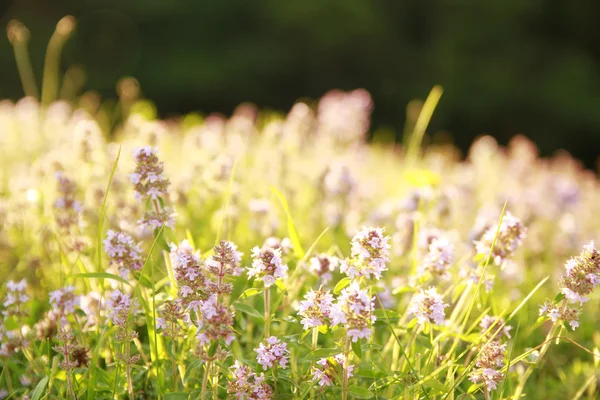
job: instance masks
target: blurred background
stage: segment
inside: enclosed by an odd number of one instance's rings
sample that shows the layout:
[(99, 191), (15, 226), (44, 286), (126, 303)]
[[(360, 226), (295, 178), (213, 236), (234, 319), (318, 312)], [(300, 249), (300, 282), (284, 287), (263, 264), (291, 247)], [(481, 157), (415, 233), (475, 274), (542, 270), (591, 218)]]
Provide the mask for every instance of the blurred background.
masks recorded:
[[(562, 147), (593, 168), (600, 152), (600, 32), (599, 25), (600, 1), (514, 0), (412, 0), (408, 1), (322, 0), (317, 1), (245, 0), (212, 1), (184, 0), (0, 0), (0, 21), (5, 27), (12, 18), (20, 19), (31, 31), (29, 47), (36, 79), (41, 80), (45, 49), (59, 19), (69, 13), (77, 18), (77, 30), (65, 47), (61, 63), (63, 73), (70, 66), (80, 66), (85, 73), (84, 90), (94, 89), (106, 98), (114, 98), (116, 82), (125, 75), (138, 79), (144, 96), (154, 101), (162, 118), (193, 111), (231, 113), (238, 103), (250, 101), (264, 108), (287, 111), (297, 99), (316, 98), (333, 88), (345, 89), (366, 88), (374, 98), (373, 127), (385, 131), (393, 129), (400, 140), (409, 102), (416, 98), (424, 99), (434, 84), (443, 85), (444, 94), (432, 120), (429, 131), (441, 133), (436, 137), (453, 140), (464, 150), (478, 134), (493, 134), (502, 144), (519, 132), (535, 140), (545, 156)], [(23, 95), (12, 48), (6, 36), (0, 38), (0, 98), (17, 99)]]

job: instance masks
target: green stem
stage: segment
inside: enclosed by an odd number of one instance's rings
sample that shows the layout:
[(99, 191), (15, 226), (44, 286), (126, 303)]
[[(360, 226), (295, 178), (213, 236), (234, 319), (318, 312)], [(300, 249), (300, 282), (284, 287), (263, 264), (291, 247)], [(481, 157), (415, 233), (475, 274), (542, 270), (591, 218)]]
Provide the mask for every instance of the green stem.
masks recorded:
[(265, 323), (264, 328), (265, 338), (271, 337), (270, 336), (270, 314), (271, 316), (270, 307), (270, 287), (266, 287), (265, 289), (264, 296), (264, 301)]
[(204, 371), (202, 383), (201, 398), (203, 400), (207, 399), (206, 398), (206, 388), (207, 390), (208, 377), (211, 364), (208, 360), (204, 365)]
[[(554, 337), (556, 331), (560, 326), (560, 320), (557, 319), (552, 326), (546, 337), (543, 345), (540, 350), (539, 354), (536, 360), (535, 364), (530, 364), (528, 368), (524, 374), (522, 379), (513, 396), (513, 399), (515, 400), (521, 397), (526, 383), (528, 379), (531, 375), (549, 348), (552, 342), (552, 337)], [(567, 301), (563, 300), (561, 315), (567, 307)]]
[(351, 345), (351, 340), (346, 333), (346, 336), (344, 350), (343, 376), (342, 383), (342, 400), (347, 400), (348, 396), (348, 391), (349, 369), (349, 360)]

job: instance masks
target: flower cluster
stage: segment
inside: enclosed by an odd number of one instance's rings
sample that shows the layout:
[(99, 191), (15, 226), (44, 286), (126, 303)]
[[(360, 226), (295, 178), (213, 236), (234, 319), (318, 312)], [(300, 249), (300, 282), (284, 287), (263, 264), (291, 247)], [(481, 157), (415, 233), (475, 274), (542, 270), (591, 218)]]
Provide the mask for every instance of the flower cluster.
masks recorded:
[(130, 174), (130, 181), (136, 192), (136, 197), (139, 201), (146, 199), (158, 200), (158, 198), (164, 196), (167, 192), (168, 187), (170, 183), (168, 179), (163, 176), (163, 164), (158, 158), (156, 149), (149, 147), (143, 147), (136, 150), (134, 154), (136, 164), (134, 172)]
[(134, 172), (130, 174), (130, 181), (134, 188), (136, 197), (139, 201), (146, 200), (151, 200), (152, 207), (144, 213), (143, 217), (138, 220), (138, 225), (143, 228), (157, 229), (163, 226), (174, 228), (176, 214), (172, 209), (165, 207), (161, 201), (166, 194), (170, 183), (168, 179), (163, 176), (163, 164), (158, 158), (156, 149), (149, 147), (144, 147), (136, 150), (134, 154), (136, 165)]
[(428, 250), (422, 261), (419, 265), (417, 271), (417, 275), (420, 277), (428, 275), (435, 277), (449, 278), (448, 268), (453, 262), (454, 247), (449, 240), (443, 237), (434, 237), (428, 245)]
[(178, 285), (179, 295), (183, 300), (186, 305), (203, 298), (204, 296), (202, 292), (204, 289), (206, 281), (205, 273), (202, 267), (199, 251), (195, 251), (186, 239), (178, 245), (171, 244), (170, 259), (175, 279)]
[(482, 331), (485, 332), (487, 337), (494, 337), (495, 339), (502, 335), (509, 339), (511, 338), (510, 330), (512, 330), (512, 326), (506, 325), (504, 319), (492, 316), (485, 315), (482, 319), (479, 325)]
[(135, 242), (133, 238), (125, 233), (108, 230), (106, 239), (103, 241), (104, 249), (108, 256), (110, 264), (116, 267), (120, 276), (126, 279), (129, 278), (130, 272), (142, 270), (143, 265), (140, 244)]
[[(313, 375), (313, 379), (320, 387), (331, 386), (337, 377), (339, 377), (338, 369), (342, 369), (344, 364), (344, 354), (338, 354), (331, 358), (323, 358), (316, 362), (317, 366), (312, 368), (314, 368)], [(354, 365), (348, 365), (348, 378), (353, 376)]]
[(490, 227), (484, 232), (480, 239), (474, 242), (477, 255), (483, 257), (487, 257), (491, 251), (492, 259), (496, 265), (501, 266), (505, 265), (520, 245), (526, 236), (527, 230), (522, 224), (520, 220), (507, 211), (503, 217), (499, 229), (496, 226)]
[(229, 382), (227, 390), (227, 393), (239, 400), (266, 400), (271, 399), (272, 393), (272, 388), (267, 384), (263, 372), (259, 375), (251, 371), (249, 367), (241, 365), (237, 360), (230, 369), (232, 373), (232, 378)]
[(25, 279), (18, 282), (12, 281), (8, 281), (6, 285), (7, 291), (3, 304), (5, 309), (1, 312), (5, 317), (14, 316), (19, 317), (23, 317), (27, 315), (27, 309), (26, 304), (30, 297), (26, 294), (27, 288), (27, 283)]
[(304, 329), (308, 329), (328, 324), (326, 321), (329, 316), (330, 310), (333, 304), (334, 299), (329, 291), (318, 290), (316, 291), (312, 290), (306, 294), (304, 300), (299, 303), (298, 313), (302, 318), (301, 322), (303, 325)]
[(228, 307), (218, 302), (217, 295), (212, 293), (206, 300), (199, 300), (198, 307), (200, 317), (197, 321), (198, 328), (196, 337), (201, 346), (207, 345), (212, 341), (224, 340), (228, 346), (235, 338), (232, 327), (233, 325), (234, 314)]
[(289, 361), (289, 351), (287, 348), (287, 343), (283, 342), (275, 336), (271, 336), (259, 344), (259, 347), (254, 349), (257, 354), (256, 360), (263, 368), (263, 370), (267, 370), (268, 368), (272, 368), (278, 364), (285, 369)]
[(191, 320), (187, 311), (182, 304), (181, 299), (176, 299), (174, 300), (167, 300), (163, 302), (159, 310), (159, 317), (156, 318), (156, 328), (162, 330), (163, 335), (171, 338), (184, 337), (184, 332), (180, 325), (181, 320), (187, 324), (191, 324)]
[(229, 276), (240, 276), (244, 270), (240, 267), (240, 263), (243, 253), (239, 252), (236, 245), (231, 242), (222, 240), (219, 245), (214, 247), (214, 254), (209, 257), (205, 262), (205, 267), (208, 273), (215, 277), (215, 281), (207, 280), (206, 285), (206, 291), (209, 293), (215, 293), (219, 295), (224, 294), (230, 294), (232, 290), (232, 285), (224, 280)]
[(80, 306), (80, 296), (75, 295), (75, 286), (70, 285), (54, 291), (50, 293), (50, 303), (58, 312), (61, 317), (61, 322), (63, 325), (67, 324), (66, 316), (71, 314), (75, 312), (75, 307)]
[(326, 284), (331, 281), (333, 277), (332, 274), (340, 264), (340, 260), (334, 256), (330, 256), (326, 254), (320, 254), (320, 255), (313, 257), (310, 259), (308, 268), (310, 272), (314, 274), (320, 278), (324, 284)]
[(583, 250), (580, 255), (567, 261), (565, 267), (566, 273), (560, 281), (561, 291), (570, 302), (578, 302), (582, 304), (588, 301), (587, 295), (589, 295), (600, 282), (600, 254), (594, 245), (593, 241), (584, 246)]
[(81, 252), (85, 246), (85, 239), (81, 233), (81, 229), (83, 225), (82, 217), (83, 207), (81, 203), (76, 199), (77, 191), (77, 186), (74, 181), (68, 178), (64, 173), (59, 171), (55, 174), (58, 186), (58, 197), (54, 204), (54, 210), (55, 220), (59, 230), (64, 234), (64, 241), (70, 250), (77, 252)]
[(330, 311), (331, 325), (343, 324), (347, 331), (347, 335), (355, 342), (362, 338), (368, 339), (371, 335), (371, 325), (377, 320), (373, 313), (374, 309), (374, 298), (369, 295), (368, 291), (362, 290), (357, 282), (353, 282), (348, 287), (343, 289), (338, 297), (336, 302), (331, 306)]
[(124, 293), (117, 289), (117, 290), (112, 291), (106, 301), (106, 308), (109, 320), (115, 325), (121, 327), (125, 327), (127, 324), (130, 317), (135, 315), (139, 312), (137, 304), (130, 295)]
[(370, 279), (372, 275), (375, 279), (381, 279), (382, 272), (387, 270), (386, 264), (389, 260), (390, 247), (389, 243), (390, 237), (383, 234), (384, 228), (364, 228), (353, 237), (351, 244), (351, 250), (352, 258), (346, 260), (341, 263), (340, 270), (352, 278), (364, 276)]
[(248, 277), (262, 280), (267, 288), (273, 285), (277, 279), (283, 278), (287, 277), (288, 266), (283, 263), (281, 249), (275, 249), (268, 247), (261, 249), (255, 246), (252, 250), (252, 266), (247, 268), (248, 270)]
[(561, 306), (548, 301), (540, 307), (539, 314), (541, 316), (545, 316), (549, 318), (554, 322), (559, 321), (557, 320), (567, 321), (574, 331), (579, 325), (579, 310), (568, 306), (566, 303)]
[(437, 289), (433, 287), (426, 290), (420, 289), (420, 291), (414, 295), (408, 308), (409, 314), (414, 315), (420, 324), (430, 323), (432, 322), (438, 325), (443, 325), (445, 321), (444, 309), (449, 305), (444, 303), (441, 295), (437, 293)]
[(496, 389), (498, 384), (503, 380), (504, 376), (501, 369), (504, 365), (504, 359), (506, 347), (506, 344), (502, 344), (496, 340), (491, 342), (483, 348), (476, 361), (476, 368), (469, 374), (470, 380), (474, 383), (483, 383), (488, 391)]

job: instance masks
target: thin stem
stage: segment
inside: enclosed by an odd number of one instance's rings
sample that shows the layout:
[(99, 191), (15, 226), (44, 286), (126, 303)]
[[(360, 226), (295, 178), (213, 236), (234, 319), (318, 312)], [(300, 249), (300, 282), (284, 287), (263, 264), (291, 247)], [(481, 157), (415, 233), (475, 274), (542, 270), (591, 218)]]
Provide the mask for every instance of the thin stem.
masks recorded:
[(318, 343), (318, 338), (319, 332), (318, 327), (314, 327), (312, 333), (312, 342), (311, 349), (312, 351), (316, 350)]
[(128, 335), (128, 332), (126, 331), (127, 336), (126, 337), (126, 373), (127, 383), (129, 398), (131, 400), (133, 400), (134, 397), (132, 380), (131, 376), (130, 355), (130, 343)]
[(206, 392), (208, 380), (208, 377), (211, 364), (208, 360), (204, 365), (204, 370), (202, 383), (201, 398), (203, 400), (207, 399), (206, 398)]
[(344, 349), (344, 361), (343, 368), (342, 391), (342, 400), (347, 400), (348, 396), (348, 391), (349, 369), (349, 360), (351, 345), (350, 337), (346, 334), (345, 344)]
[(489, 392), (486, 387), (485, 389), (484, 387), (484, 390), (485, 400), (490, 400), (490, 397)]
[(11, 20), (7, 28), (9, 40), (13, 46), (16, 64), (24, 92), (26, 96), (30, 96), (38, 98), (39, 94), (29, 55), (27, 46), (29, 38), (29, 30), (19, 21)]
[(264, 327), (265, 337), (266, 338), (270, 337), (270, 313), (271, 315), (270, 308), (270, 287), (266, 287), (265, 289), (264, 296), (264, 301), (265, 323)]
[(45, 59), (42, 86), (42, 105), (47, 106), (58, 97), (59, 80), (60, 60), (62, 50), (67, 39), (69, 38), (75, 27), (75, 18), (72, 16), (65, 16), (58, 23), (55, 31), (51, 37), (48, 45)]
[(215, 362), (213, 365), (213, 379), (212, 383), (213, 395), (213, 399), (218, 399), (218, 394), (219, 374), (219, 367)]
[[(541, 348), (535, 364), (530, 364), (528, 368), (524, 374), (522, 379), (513, 396), (515, 400), (521, 397), (523, 391), (526, 383), (529, 377), (530, 377), (538, 363), (540, 362), (552, 343), (552, 339), (557, 329), (560, 325), (560, 320), (557, 319), (552, 326), (545, 339), (542, 347)], [(563, 300), (561, 315), (567, 307), (567, 301)]]

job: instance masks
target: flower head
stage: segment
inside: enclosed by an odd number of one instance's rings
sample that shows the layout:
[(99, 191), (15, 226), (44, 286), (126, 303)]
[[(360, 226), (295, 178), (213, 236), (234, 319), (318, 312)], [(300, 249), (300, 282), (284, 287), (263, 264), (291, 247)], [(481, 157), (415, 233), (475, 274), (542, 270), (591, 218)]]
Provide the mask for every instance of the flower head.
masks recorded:
[(445, 321), (444, 309), (449, 305), (444, 303), (441, 295), (437, 293), (437, 289), (433, 287), (426, 290), (421, 289), (418, 293), (414, 295), (408, 308), (408, 312), (416, 317), (421, 324), (432, 322), (438, 325), (443, 325)]
[(128, 278), (131, 272), (141, 270), (143, 266), (140, 244), (135, 242), (132, 237), (123, 232), (117, 232), (112, 230), (108, 230), (106, 239), (103, 242), (105, 251), (108, 255), (110, 264), (116, 266), (121, 277)]
[(263, 368), (263, 370), (274, 367), (278, 364), (285, 369), (289, 360), (289, 351), (287, 348), (287, 344), (274, 336), (270, 336), (257, 347), (253, 350), (257, 353), (257, 361)]
[(287, 273), (288, 269), (287, 265), (283, 263), (282, 258), (281, 249), (275, 249), (268, 247), (261, 249), (255, 246), (252, 250), (252, 256), (253, 262), (251, 267), (248, 267), (248, 275), (250, 278), (261, 279), (264, 283), (265, 287), (269, 287), (273, 285), (277, 279), (287, 277)]
[(298, 311), (298, 313), (302, 318), (301, 322), (305, 330), (327, 324), (327, 320), (334, 300), (330, 292), (321, 290), (315, 291), (312, 290), (305, 295), (304, 300), (300, 301)]
[(155, 200), (166, 194), (169, 184), (169, 180), (163, 177), (163, 164), (158, 158), (156, 149), (149, 147), (143, 147), (136, 150), (134, 154), (136, 165), (134, 172), (130, 176), (130, 181), (136, 192), (136, 196), (140, 201), (149, 198)]
[(233, 397), (239, 400), (266, 400), (271, 399), (272, 393), (272, 388), (266, 383), (264, 373), (259, 375), (251, 371), (249, 367), (241, 365), (236, 359), (234, 364), (230, 369), (232, 373), (232, 378), (229, 382), (227, 390), (227, 393), (233, 395)]
[(324, 284), (326, 284), (332, 280), (332, 274), (339, 265), (340, 261), (337, 257), (324, 254), (320, 254), (320, 255), (310, 258), (309, 271), (319, 277), (320, 277)]
[(589, 295), (600, 282), (600, 254), (594, 245), (593, 241), (584, 246), (583, 250), (580, 255), (567, 261), (565, 266), (566, 272), (560, 281), (561, 291), (570, 302), (578, 302), (582, 304), (588, 300), (587, 295)]
[(374, 297), (371, 297), (367, 291), (360, 289), (358, 282), (354, 282), (342, 290), (336, 302), (331, 306), (329, 315), (331, 320), (331, 325), (342, 324), (347, 330), (348, 336), (355, 342), (362, 338), (368, 339), (371, 335), (371, 325), (377, 319), (373, 313), (374, 309)]
[(496, 265), (501, 266), (507, 262), (521, 244), (526, 236), (527, 230), (522, 224), (520, 220), (507, 211), (504, 215), (499, 228), (496, 226), (490, 226), (483, 234), (480, 239), (475, 241), (475, 248), (478, 255), (485, 257), (492, 251), (492, 259)]
[(352, 258), (342, 262), (340, 268), (341, 272), (345, 273), (352, 278), (363, 276), (369, 278), (372, 276), (376, 279), (381, 279), (382, 272), (387, 270), (386, 264), (389, 260), (390, 247), (389, 243), (390, 237), (383, 234), (384, 228), (364, 228), (353, 237), (351, 244), (351, 250)]
[(491, 342), (483, 348), (478, 357), (476, 363), (476, 368), (470, 373), (470, 380), (475, 383), (483, 383), (488, 391), (496, 389), (499, 382), (503, 381), (504, 375), (501, 370), (504, 365), (504, 357), (506, 348), (506, 344), (501, 344), (496, 340)]

